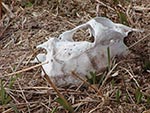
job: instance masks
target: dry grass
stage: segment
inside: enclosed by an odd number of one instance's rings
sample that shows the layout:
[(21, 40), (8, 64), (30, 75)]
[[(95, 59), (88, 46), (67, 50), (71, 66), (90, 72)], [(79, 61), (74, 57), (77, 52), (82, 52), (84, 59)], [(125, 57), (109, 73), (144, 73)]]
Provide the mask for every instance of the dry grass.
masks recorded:
[[(64, 113), (69, 111), (60, 105), (61, 102), (56, 102), (57, 98), (63, 95), (73, 108), (74, 112), (85, 113), (141, 113), (139, 112), (149, 113), (150, 105), (150, 33), (150, 9), (149, 0), (138, 0), (135, 2), (130, 2), (118, 0), (94, 0), (96, 1), (88, 0), (75, 0), (67, 2), (69, 0), (46, 0), (42, 2), (42, 0), (31, 0), (32, 4), (23, 0), (21, 2), (17, 1), (16, 2), (4, 1), (6, 6), (3, 5), (3, 15), (0, 21), (0, 78), (1, 82), (0, 97), (0, 112), (7, 113), (17, 112), (24, 113)], [(40, 64), (35, 66), (28, 63), (37, 51), (33, 49), (35, 46), (45, 41), (47, 37), (57, 36), (64, 31), (72, 28), (98, 15), (107, 17), (116, 22), (123, 23), (135, 28), (145, 29), (144, 33), (131, 33), (125, 40), (126, 44), (130, 47), (131, 54), (124, 58), (116, 58), (111, 67), (110, 71), (106, 71), (96, 74), (96, 78), (98, 82), (94, 84), (90, 84), (86, 82), (80, 86), (71, 86), (63, 88), (57, 88), (51, 87), (50, 82), (40, 76)], [(81, 37), (85, 38), (81, 31), (77, 36), (81, 41)], [(75, 74), (74, 74), (76, 76), (80, 76)]]

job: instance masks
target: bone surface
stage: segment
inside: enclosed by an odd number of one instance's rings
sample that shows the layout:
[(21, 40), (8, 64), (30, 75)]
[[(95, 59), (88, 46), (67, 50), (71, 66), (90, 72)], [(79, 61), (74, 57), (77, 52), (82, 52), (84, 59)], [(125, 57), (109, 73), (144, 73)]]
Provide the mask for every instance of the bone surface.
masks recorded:
[[(129, 32), (134, 31), (139, 31), (141, 30), (131, 28), (122, 24), (114, 23), (109, 19), (104, 17), (96, 17), (85, 23), (76, 27), (75, 28), (64, 32), (57, 38), (58, 37), (51, 38), (42, 44), (37, 46), (37, 48), (41, 48), (45, 49), (47, 53), (45, 54), (40, 54), (37, 56), (40, 62), (47, 62), (48, 60), (48, 63), (43, 65), (42, 66), (45, 72), (53, 81), (57, 86), (65, 86), (70, 84), (74, 84), (76, 85), (82, 82), (76, 78), (72, 75), (72, 70), (80, 76), (84, 77), (93, 71), (95, 72), (99, 72), (103, 69), (107, 67), (108, 63), (108, 55), (107, 48), (111, 49), (110, 50), (110, 57), (111, 59), (117, 56), (127, 55), (128, 53), (128, 47), (124, 44), (123, 39), (127, 36)], [(82, 41), (74, 41), (73, 38), (74, 34), (80, 29), (84, 29), (83, 28), (89, 29), (89, 33), (94, 37), (94, 42)], [(31, 63), (35, 63), (39, 61), (35, 59)]]

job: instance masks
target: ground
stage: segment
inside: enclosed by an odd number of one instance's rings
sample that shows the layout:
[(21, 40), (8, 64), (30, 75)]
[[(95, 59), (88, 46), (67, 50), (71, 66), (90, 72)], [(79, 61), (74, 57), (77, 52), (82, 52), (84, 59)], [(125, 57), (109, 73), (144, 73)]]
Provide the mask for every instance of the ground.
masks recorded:
[[(36, 67), (31, 69), (28, 69), (36, 64), (29, 64), (29, 62), (35, 54), (35, 46), (45, 41), (49, 37), (58, 37), (62, 32), (73, 28), (76, 26), (86, 22), (96, 16), (103, 16), (108, 18), (117, 23), (122, 23), (134, 28), (143, 29), (145, 32), (134, 32), (124, 39), (126, 44), (129, 48), (130, 52), (128, 56), (115, 59), (115, 63), (118, 63), (117, 67), (113, 70), (109, 76), (107, 76), (110, 71), (106, 70), (97, 74), (98, 81), (102, 80), (99, 84), (83, 85), (79, 87), (74, 86), (70, 86), (62, 88), (57, 88), (58, 90), (66, 99), (71, 105), (76, 113), (142, 113), (150, 113), (150, 32), (150, 7), (149, 0), (137, 0), (135, 1), (127, 0), (74, 0), (70, 1), (66, 0), (47, 0), (43, 1), (39, 0), (27, 0), (9, 1), (5, 0), (3, 1), (7, 5), (2, 7), (2, 18), (0, 21), (0, 77), (1, 81), (0, 98), (0, 112), (7, 113), (17, 112), (24, 113), (42, 113), (49, 112), (64, 113), (69, 111), (66, 108), (61, 106), (61, 102), (57, 102), (58, 94), (51, 86), (48, 81), (41, 76), (40, 67)], [(80, 41), (81, 37), (85, 38), (83, 34), (80, 33), (76, 36)], [(93, 90), (92, 87), (99, 88), (101, 94), (98, 95), (98, 92)], [(118, 72), (118, 76), (112, 77), (111, 75)], [(14, 73), (20, 70), (17, 74)], [(104, 77), (106, 81), (102, 79)], [(103, 96), (103, 101), (101, 96)]]

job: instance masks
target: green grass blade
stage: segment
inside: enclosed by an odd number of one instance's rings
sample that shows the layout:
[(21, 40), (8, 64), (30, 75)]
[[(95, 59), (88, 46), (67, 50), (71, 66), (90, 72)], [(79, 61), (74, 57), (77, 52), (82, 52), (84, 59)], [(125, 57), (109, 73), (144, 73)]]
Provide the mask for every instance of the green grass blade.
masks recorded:
[(59, 97), (55, 100), (57, 102), (67, 110), (72, 113), (73, 111), (73, 109), (72, 106), (67, 102), (68, 101), (63, 99)]
[(12, 88), (12, 87), (17, 79), (20, 75), (18, 73), (17, 75), (13, 77), (12, 75), (8, 86), (10, 88)]
[(4, 105), (10, 102), (11, 98), (7, 93), (4, 87), (3, 82), (4, 81), (0, 80), (0, 86), (1, 84), (0, 88), (1, 86), (0, 93), (0, 104)]
[(5, 97), (6, 93), (3, 85), (2, 80), (0, 80), (1, 88), (0, 92), (1, 104), (3, 105), (5, 102)]
[(110, 49), (111, 48), (107, 47), (107, 52), (108, 64), (108, 70), (110, 70), (111, 66), (110, 67), (111, 64), (111, 60), (110, 53)]
[(118, 15), (121, 23), (125, 25), (129, 25), (126, 14), (122, 12), (119, 12)]
[(51, 113), (55, 113), (57, 111), (57, 107), (56, 107), (52, 109)]
[(92, 84), (96, 84), (96, 73), (94, 72), (90, 72), (90, 74), (92, 78), (91, 77), (92, 81)]
[(118, 89), (116, 93), (116, 98), (117, 102), (120, 102), (121, 91)]
[(12, 103), (10, 103), (11, 108), (13, 109), (15, 113), (19, 113), (19, 111), (16, 106), (17, 105), (15, 105)]
[(141, 103), (143, 95), (139, 88), (137, 90), (136, 88), (135, 96), (136, 102), (137, 104)]

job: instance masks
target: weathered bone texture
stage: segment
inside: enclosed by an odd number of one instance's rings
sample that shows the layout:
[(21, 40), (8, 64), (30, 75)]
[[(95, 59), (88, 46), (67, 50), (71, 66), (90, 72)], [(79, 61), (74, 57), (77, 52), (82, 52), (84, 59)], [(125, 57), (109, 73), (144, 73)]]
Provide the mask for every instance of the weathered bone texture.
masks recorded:
[[(37, 48), (43, 48), (45, 49), (47, 53), (45, 54), (40, 54), (37, 56), (40, 62), (49, 62), (46, 64), (42, 65), (43, 68), (46, 73), (53, 81), (57, 86), (65, 86), (70, 84), (74, 84), (76, 85), (81, 82), (79, 79), (72, 76), (72, 70), (80, 76), (84, 77), (90, 73), (88, 72), (94, 71), (98, 72), (107, 67), (108, 63), (108, 54), (107, 50), (108, 46), (110, 50), (110, 57), (112, 58), (116, 56), (127, 55), (128, 53), (128, 49), (126, 45), (124, 44), (123, 39), (127, 36), (129, 32), (134, 31), (139, 31), (139, 30), (131, 28), (127, 26), (120, 24), (114, 23), (110, 20), (104, 17), (96, 17), (86, 23), (76, 27), (63, 33), (57, 38), (51, 38), (47, 41), (42, 44), (37, 46)], [(94, 37), (94, 42), (82, 41), (76, 42), (73, 40), (73, 36), (78, 30), (84, 28), (90, 29), (89, 30), (90, 34)], [(31, 62), (34, 63), (39, 62), (35, 59)]]

